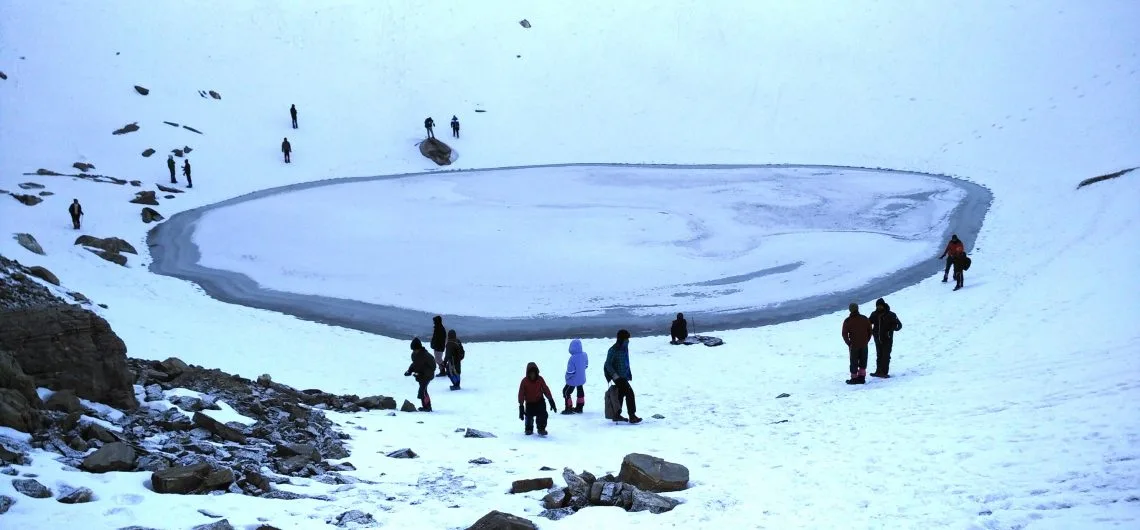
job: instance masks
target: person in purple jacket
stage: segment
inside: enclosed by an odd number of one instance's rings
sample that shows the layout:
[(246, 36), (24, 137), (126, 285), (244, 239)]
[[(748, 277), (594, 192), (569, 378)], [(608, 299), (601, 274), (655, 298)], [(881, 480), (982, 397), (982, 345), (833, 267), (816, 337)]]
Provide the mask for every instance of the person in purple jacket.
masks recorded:
[[(575, 339), (570, 342), (569, 351), (570, 355), (565, 376), (565, 385), (562, 392), (565, 400), (565, 406), (562, 414), (583, 414), (585, 399), (584, 386), (586, 382), (586, 370), (588, 366), (588, 356), (582, 349), (582, 345), (580, 339)], [(572, 403), (571, 396), (576, 388), (577, 398), (576, 406)]]

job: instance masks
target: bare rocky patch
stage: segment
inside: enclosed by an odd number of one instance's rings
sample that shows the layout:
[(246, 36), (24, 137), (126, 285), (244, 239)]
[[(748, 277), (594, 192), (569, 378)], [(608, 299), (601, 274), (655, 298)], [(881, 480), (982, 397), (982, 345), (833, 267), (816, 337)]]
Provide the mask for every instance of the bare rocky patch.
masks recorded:
[(112, 132), (113, 135), (121, 135), (129, 133), (138, 131), (140, 129), (137, 122), (132, 122)]

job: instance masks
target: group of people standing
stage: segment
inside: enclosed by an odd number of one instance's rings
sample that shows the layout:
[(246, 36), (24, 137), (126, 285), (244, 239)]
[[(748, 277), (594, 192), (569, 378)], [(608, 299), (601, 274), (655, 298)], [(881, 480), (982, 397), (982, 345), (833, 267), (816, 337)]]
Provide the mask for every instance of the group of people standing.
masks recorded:
[[(427, 117), (423, 123), (427, 133), (427, 138), (435, 138), (433, 128), (434, 130), (435, 123), (432, 117)], [(453, 115), (450, 124), (454, 138), (459, 138), (460, 124), (457, 116)]]

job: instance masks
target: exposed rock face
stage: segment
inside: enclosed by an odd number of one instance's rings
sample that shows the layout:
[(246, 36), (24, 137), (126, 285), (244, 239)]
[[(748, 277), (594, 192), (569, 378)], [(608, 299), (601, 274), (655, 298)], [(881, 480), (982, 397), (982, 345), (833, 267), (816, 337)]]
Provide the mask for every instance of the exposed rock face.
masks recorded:
[(466, 530), (537, 530), (537, 526), (529, 520), (507, 513), (496, 511), (492, 511), (479, 519), (471, 526)]
[(49, 270), (41, 266), (32, 266), (27, 268), (27, 272), (31, 275), (57, 286), (60, 286), (60, 281), (56, 275)]
[(435, 138), (428, 138), (419, 144), (419, 149), (422, 155), (430, 159), (439, 165), (451, 165), (451, 157), (452, 150), (449, 146)]
[(65, 389), (53, 393), (46, 401), (43, 408), (49, 410), (66, 413), (82, 412), (83, 408), (78, 398), (73, 391)]
[(52, 498), (52, 492), (50, 489), (34, 479), (12, 479), (12, 485), (16, 491), (26, 496), (33, 498)]
[(40, 422), (39, 412), (17, 391), (5, 388), (0, 388), (0, 426), (10, 427), (17, 430), (30, 433), (38, 429)]
[(142, 152), (141, 156), (145, 157), (149, 157), (153, 155), (156, 151), (152, 148), (148, 148)]
[(553, 479), (548, 477), (543, 478), (525, 479), (513, 481), (510, 493), (514, 494), (547, 489), (553, 487)]
[(135, 121), (118, 129), (112, 132), (113, 135), (119, 135), (126, 134), (132, 132), (138, 131), (139, 127)]
[(81, 464), (81, 469), (94, 473), (103, 473), (117, 471), (130, 471), (134, 469), (137, 463), (137, 454), (133, 448), (124, 442), (113, 442), (103, 446), (86, 457)]
[(33, 253), (41, 255), (45, 255), (44, 251), (36, 239), (32, 235), (25, 233), (17, 233), (14, 237), (21, 246)]
[(155, 196), (155, 191), (143, 191), (137, 192), (135, 198), (131, 199), (129, 202), (137, 204), (155, 205), (159, 204)]
[(134, 88), (137, 93), (141, 95), (145, 96), (149, 94), (149, 89), (143, 87), (135, 84)]
[(9, 389), (20, 395), (34, 408), (39, 408), (43, 406), (37, 392), (34, 378), (26, 374), (13, 353), (0, 349), (0, 389)]
[(77, 396), (123, 409), (133, 409), (138, 406), (133, 390), (132, 379), (126, 364), (126, 346), (102, 317), (80, 306), (59, 305), (0, 312), (0, 319), (6, 324), (0, 327), (0, 350), (12, 351), (24, 372), (35, 380), (37, 385), (57, 390), (72, 389)]
[(643, 490), (654, 492), (665, 492), (680, 491), (687, 488), (689, 479), (689, 471), (685, 466), (668, 462), (662, 459), (648, 455), (633, 453), (626, 456), (623, 460), (618, 478), (620, 481), (632, 484)]
[(153, 209), (148, 207), (144, 207), (141, 212), (141, 217), (143, 222), (148, 224), (152, 222), (162, 221), (164, 218), (160, 213)]

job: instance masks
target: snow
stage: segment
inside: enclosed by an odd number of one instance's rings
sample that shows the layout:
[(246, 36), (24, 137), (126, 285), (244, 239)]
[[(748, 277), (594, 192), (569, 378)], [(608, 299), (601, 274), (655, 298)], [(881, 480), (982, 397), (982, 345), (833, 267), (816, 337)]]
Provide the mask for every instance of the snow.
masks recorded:
[[(415, 150), (424, 116), (461, 118), (464, 138), (448, 141), (458, 152), (455, 169), (567, 163), (741, 164), (784, 163), (886, 168), (959, 176), (994, 193), (963, 290), (953, 293), (940, 280), (935, 248), (927, 281), (884, 295), (905, 324), (896, 339), (891, 380), (844, 386), (847, 359), (837, 333), (844, 312), (762, 328), (719, 331), (724, 347), (670, 347), (665, 337), (636, 338), (629, 347), (642, 425), (611, 425), (601, 417), (601, 365), (609, 340), (584, 340), (591, 359), (585, 416), (552, 416), (549, 439), (524, 437), (514, 412), (516, 388), (528, 361), (536, 361), (557, 393), (566, 356), (566, 341), (468, 343), (462, 392), (432, 385), (435, 414), (331, 414), (352, 436), (354, 476), (376, 482), (346, 490), (302, 480), (290, 490), (333, 495), (333, 501), (156, 495), (145, 488), (146, 473), (90, 474), (68, 471), (39, 451), (20, 471), (38, 474), (45, 485), (91, 486), (99, 500), (75, 506), (25, 498), (0, 479), (0, 494), (17, 498), (2, 525), (30, 529), (70, 526), (188, 528), (210, 520), (196, 511), (204, 507), (242, 528), (266, 519), (279, 528), (318, 528), (344, 510), (361, 509), (393, 528), (464, 528), (491, 508), (531, 517), (545, 529), (611, 526), (627, 528), (1132, 528), (1140, 517), (1140, 418), (1131, 412), (1140, 393), (1137, 262), (1138, 172), (1075, 190), (1082, 179), (1140, 165), (1139, 7), (1129, 2), (964, 2), (949, 11), (936, 2), (677, 2), (647, 10), (627, 2), (483, 2), (445, 6), (340, 0), (313, 4), (62, 2), (4, 4), (0, 22), (0, 190), (33, 180), (56, 194), (35, 207), (0, 199), (0, 232), (32, 232), (48, 254), (33, 256), (8, 236), (0, 238), (0, 254), (47, 268), (95, 302), (135, 357), (182, 360), (251, 377), (268, 371), (276, 382), (329, 391), (414, 397), (406, 342), (214, 301), (193, 284), (147, 272), (146, 230), (130, 197), (167, 179), (163, 153), (191, 145), (196, 187), (155, 207), (165, 216), (276, 186), (334, 178), (402, 174), (436, 169)], [(545, 475), (540, 466), (615, 473), (624, 453), (647, 452), (690, 467), (694, 487), (674, 495), (686, 503), (660, 516), (592, 507), (558, 523), (536, 518), (541, 492), (508, 496), (509, 481)], [(374, 232), (376, 249), (477, 223), (507, 223), (533, 240), (535, 216), (501, 216), (502, 208), (469, 209), (469, 219), (423, 196), (371, 196), (378, 216), (420, 210)], [(141, 251), (123, 269), (77, 247), (64, 211), (71, 198), (81, 199), (86, 211), (83, 234), (124, 237)], [(284, 214), (282, 222), (326, 224), (363, 200), (341, 196), (334, 202), (307, 201)], [(22, 176), (41, 167), (62, 172), (77, 160), (96, 164), (96, 173), (143, 181), (140, 188), (59, 177)], [(440, 277), (440, 258), (388, 254), (382, 260), (419, 262), (425, 279), (400, 280), (411, 293), (424, 293)], [(613, 275), (631, 275), (650, 291), (663, 279), (632, 274), (619, 256), (589, 262), (600, 287)], [(515, 246), (527, 257), (574, 254), (583, 241), (570, 237)], [(845, 272), (855, 275), (914, 258), (858, 250)], [(468, 293), (437, 290), (406, 303), (462, 306)], [(484, 296), (479, 313), (517, 313), (514, 297)], [(659, 223), (645, 237), (657, 242), (683, 237), (671, 223)], [(414, 180), (407, 192), (461, 179), (460, 173)], [(411, 446), (422, 458), (397, 462), (382, 453)], [(499, 436), (475, 441), (453, 431), (467, 425)], [(294, 147), (293, 164), (282, 164), (277, 148), (285, 135)], [(542, 292), (529, 273), (515, 278), (519, 292)], [(297, 103), (301, 129), (288, 128), (288, 104)], [(295, 246), (296, 254), (319, 263), (321, 249)], [(709, 275), (689, 262), (668, 275)], [(136, 120), (140, 131), (115, 137), (110, 131)], [(203, 135), (162, 124), (163, 119), (199, 128)], [(520, 208), (533, 197), (497, 195)], [(740, 227), (724, 221), (718, 234), (733, 237)], [(248, 218), (232, 228), (235, 236), (251, 231)], [(494, 462), (482, 467), (466, 463), (482, 455)], [(197, 91), (212, 89), (223, 99), (200, 98)], [(332, 240), (360, 235), (346, 226)], [(333, 277), (358, 264), (320, 272)]]

